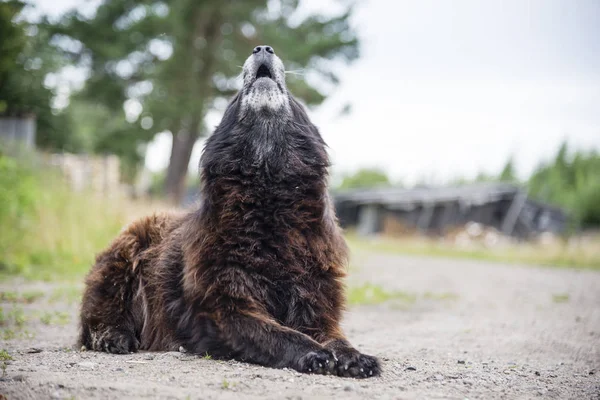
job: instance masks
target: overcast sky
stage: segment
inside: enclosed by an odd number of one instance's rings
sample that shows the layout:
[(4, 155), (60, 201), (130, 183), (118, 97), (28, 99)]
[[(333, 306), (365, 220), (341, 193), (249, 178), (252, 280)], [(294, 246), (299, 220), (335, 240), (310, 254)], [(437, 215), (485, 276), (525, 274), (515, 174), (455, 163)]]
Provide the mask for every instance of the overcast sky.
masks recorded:
[[(336, 174), (366, 166), (378, 166), (388, 171), (393, 178), (410, 184), (423, 179), (441, 182), (460, 176), (473, 177), (480, 171), (496, 174), (512, 154), (520, 176), (526, 177), (540, 161), (550, 157), (564, 140), (577, 149), (600, 149), (600, 0), (565, 1), (561, 0), (474, 0), (436, 1), (363, 0), (355, 12), (354, 23), (362, 40), (361, 59), (341, 71), (342, 82), (329, 99), (311, 115), (330, 147)], [(170, 141), (163, 135), (151, 147), (147, 165), (154, 169), (166, 166)], [(70, 0), (36, 0), (42, 9), (56, 14), (82, 1)], [(325, 0), (309, 0), (307, 9), (332, 8)], [(352, 114), (340, 117), (339, 112), (345, 103), (352, 103)], [(192, 164), (197, 165), (201, 145), (196, 147)], [(217, 124), (220, 116), (212, 115), (208, 123)]]

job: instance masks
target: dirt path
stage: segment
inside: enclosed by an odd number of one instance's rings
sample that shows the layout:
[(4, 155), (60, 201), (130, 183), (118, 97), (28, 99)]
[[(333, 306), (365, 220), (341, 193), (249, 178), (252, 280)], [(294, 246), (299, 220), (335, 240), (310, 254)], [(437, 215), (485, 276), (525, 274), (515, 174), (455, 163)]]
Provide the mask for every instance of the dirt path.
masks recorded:
[[(4, 337), (17, 336), (11, 340), (0, 339), (0, 348), (6, 349), (14, 360), (8, 362), (5, 376), (0, 382), (0, 393), (9, 399), (86, 398), (261, 399), (265, 398), (290, 399), (337, 398), (430, 399), (513, 399), (517, 398), (600, 399), (600, 273), (594, 272), (510, 266), (478, 262), (368, 254), (355, 255), (350, 280), (353, 287), (369, 282), (398, 298), (381, 304), (353, 306), (348, 313), (344, 325), (352, 342), (366, 353), (377, 355), (383, 360), (384, 373), (381, 377), (364, 381), (322, 376), (303, 375), (287, 370), (275, 370), (234, 362), (220, 362), (178, 353), (143, 353), (120, 356), (72, 350), (76, 333), (77, 291), (48, 284), (2, 284), (1, 291), (21, 291), (18, 300), (3, 299)], [(45, 296), (33, 295), (39, 290), (46, 292)]]

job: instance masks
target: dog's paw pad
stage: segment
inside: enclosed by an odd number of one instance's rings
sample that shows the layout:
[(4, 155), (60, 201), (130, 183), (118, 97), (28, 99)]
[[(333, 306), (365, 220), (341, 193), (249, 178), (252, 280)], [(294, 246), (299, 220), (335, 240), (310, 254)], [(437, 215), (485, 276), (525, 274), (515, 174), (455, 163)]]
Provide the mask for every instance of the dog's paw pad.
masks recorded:
[(300, 358), (298, 371), (319, 374), (331, 374), (335, 372), (335, 367), (336, 365), (334, 356), (329, 350), (321, 350), (310, 352)]
[(356, 351), (344, 352), (337, 355), (339, 362), (337, 370), (337, 375), (345, 377), (366, 378), (380, 375), (381, 370), (380, 369), (379, 361), (374, 357), (360, 353)]

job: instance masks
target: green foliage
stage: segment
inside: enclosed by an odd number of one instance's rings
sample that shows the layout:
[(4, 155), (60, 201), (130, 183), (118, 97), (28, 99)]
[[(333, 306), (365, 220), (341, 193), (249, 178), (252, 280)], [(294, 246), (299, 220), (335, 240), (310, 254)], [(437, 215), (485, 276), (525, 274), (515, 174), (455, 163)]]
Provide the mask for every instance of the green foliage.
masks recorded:
[(343, 189), (369, 188), (381, 186), (390, 186), (390, 181), (385, 172), (377, 168), (365, 168), (359, 170), (353, 174), (345, 176), (338, 188)]
[(600, 226), (600, 156), (595, 152), (584, 152), (578, 151), (573, 154), (569, 154), (567, 145), (563, 144), (552, 162), (541, 164), (531, 177), (528, 183), (530, 194), (536, 198), (565, 208), (571, 212), (574, 223), (578, 226), (583, 227)]
[[(24, 7), (24, 3), (17, 1), (8, 1), (6, 2), (0, 2), (0, 91), (9, 74), (13, 71), (18, 68), (17, 59), (25, 46), (26, 42), (26, 38), (23, 24), (14, 21)], [(7, 105), (0, 96), (0, 112), (4, 112)]]

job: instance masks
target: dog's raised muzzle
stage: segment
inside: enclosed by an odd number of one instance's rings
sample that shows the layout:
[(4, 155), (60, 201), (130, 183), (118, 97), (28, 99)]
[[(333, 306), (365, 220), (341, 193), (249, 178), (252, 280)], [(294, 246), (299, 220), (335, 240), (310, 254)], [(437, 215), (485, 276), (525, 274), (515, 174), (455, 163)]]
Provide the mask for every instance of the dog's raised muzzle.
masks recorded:
[(274, 54), (274, 51), (272, 47), (267, 45), (263, 45), (265, 46), (256, 46), (253, 51), (253, 54), (258, 54), (263, 53)]
[(274, 51), (272, 47), (266, 45), (264, 46), (258, 46), (254, 48), (253, 53), (254, 64), (256, 68), (257, 72), (256, 78), (267, 77), (273, 79), (273, 63)]

